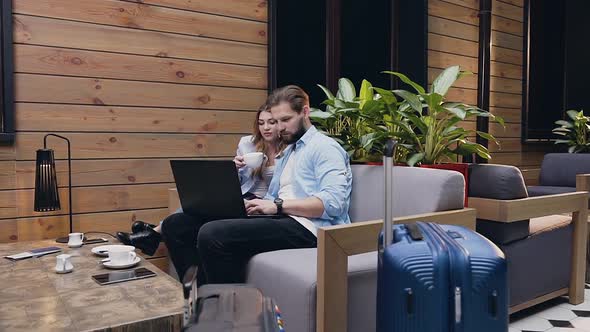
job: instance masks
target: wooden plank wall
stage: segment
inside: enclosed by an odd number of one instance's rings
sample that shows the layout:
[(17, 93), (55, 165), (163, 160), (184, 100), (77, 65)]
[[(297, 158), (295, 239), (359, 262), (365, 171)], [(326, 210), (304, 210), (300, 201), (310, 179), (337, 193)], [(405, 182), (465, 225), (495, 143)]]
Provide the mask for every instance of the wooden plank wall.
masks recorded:
[[(478, 16), (479, 0), (429, 0), (428, 5), (428, 75), (430, 84), (443, 69), (453, 65), (459, 65), (461, 69), (475, 73), (457, 81), (447, 94), (447, 101), (461, 101), (473, 105), (477, 104), (478, 43), (479, 39), (479, 20)], [(463, 127), (467, 129), (475, 129), (475, 120), (471, 119), (462, 123)]]
[(14, 0), (15, 83), (16, 87), (16, 146), (0, 146), (0, 242), (53, 238), (67, 232), (67, 170), (65, 142), (49, 137), (49, 144), (61, 160), (57, 163), (62, 210), (52, 213), (33, 212), (35, 150), (42, 147), (43, 134), (52, 132), (69, 137), (72, 144), (74, 229), (86, 232), (125, 230), (136, 219), (156, 222), (167, 215), (167, 189), (174, 186), (168, 162), (172, 158), (226, 158), (234, 155), (239, 137), (250, 132), (255, 111), (267, 96), (267, 3), (263, 0), (231, 0), (219, 1), (197, 0)]
[[(490, 132), (499, 139), (501, 146), (489, 145), (492, 152), (492, 163), (514, 165), (520, 167), (528, 183), (534, 183), (538, 176), (538, 169), (545, 152), (529, 151), (521, 145), (521, 126), (524, 20), (524, 0), (492, 0), (492, 30), (490, 112), (504, 118), (506, 125), (505, 129), (496, 123), (490, 123)], [(429, 0), (429, 58), (429, 79), (431, 83), (441, 69), (451, 65), (459, 65), (464, 69), (477, 74), (478, 56), (479, 0)], [(472, 104), (477, 104), (477, 75), (459, 80), (448, 96), (448, 100), (463, 101)], [(465, 128), (475, 129), (475, 122), (467, 122)]]

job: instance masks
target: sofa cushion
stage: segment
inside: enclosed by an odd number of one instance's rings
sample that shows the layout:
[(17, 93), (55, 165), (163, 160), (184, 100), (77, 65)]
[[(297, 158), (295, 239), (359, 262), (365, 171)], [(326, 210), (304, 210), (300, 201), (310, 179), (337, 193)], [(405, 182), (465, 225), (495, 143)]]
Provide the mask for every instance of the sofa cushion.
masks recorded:
[(572, 219), (571, 216), (565, 215), (549, 215), (530, 219), (530, 228), (529, 232), (531, 236), (537, 235), (544, 232), (548, 232), (566, 226), (571, 223)]
[[(260, 289), (265, 295), (274, 298), (281, 310), (285, 323), (285, 331), (315, 332), (316, 313), (317, 259), (317, 249), (313, 249), (294, 249), (269, 252), (256, 255), (250, 261), (248, 266), (246, 282)], [(377, 251), (348, 257), (348, 332), (375, 331)]]
[[(396, 166), (393, 172), (393, 216), (405, 216), (436, 211), (442, 211), (463, 208), (464, 201), (465, 183), (463, 176), (458, 172), (446, 170)], [(349, 214), (352, 222), (383, 219), (384, 211), (384, 201), (383, 197), (384, 189), (384, 171), (383, 166), (365, 165), (352, 165), (353, 181)]]
[(545, 155), (541, 167), (539, 182), (540, 185), (545, 186), (553, 186), (576, 187), (576, 174), (586, 174), (590, 173), (590, 154), (581, 153), (577, 154), (563, 153), (551, 153)]
[(470, 164), (469, 169), (469, 184), (468, 193), (470, 197), (477, 197), (504, 200), (526, 198), (528, 195), (523, 176), (519, 169), (513, 166), (490, 164)]
[[(504, 200), (518, 199), (528, 197), (527, 190), (521, 173), (519, 169), (513, 166), (490, 164), (471, 164), (469, 167), (469, 185), (468, 192), (470, 197), (477, 197)], [(523, 239), (529, 235), (529, 221), (525, 220), (508, 223), (497, 222), (482, 219), (478, 219), (476, 225), (476, 231), (497, 244), (507, 244), (517, 240)]]
[(576, 187), (571, 187), (549, 186), (527, 186), (527, 190), (530, 197), (542, 196), (547, 195), (567, 193), (576, 191)]

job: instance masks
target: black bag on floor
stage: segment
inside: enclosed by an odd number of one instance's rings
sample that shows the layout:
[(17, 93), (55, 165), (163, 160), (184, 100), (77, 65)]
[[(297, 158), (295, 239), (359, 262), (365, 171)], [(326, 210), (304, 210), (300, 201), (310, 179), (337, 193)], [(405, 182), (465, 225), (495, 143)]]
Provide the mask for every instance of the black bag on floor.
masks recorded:
[(184, 332), (191, 332), (285, 332), (278, 307), (272, 299), (263, 295), (259, 289), (247, 285), (237, 284), (215, 284), (205, 285), (198, 288), (196, 300), (191, 290), (195, 283), (190, 281), (184, 284), (185, 292), (185, 313)]

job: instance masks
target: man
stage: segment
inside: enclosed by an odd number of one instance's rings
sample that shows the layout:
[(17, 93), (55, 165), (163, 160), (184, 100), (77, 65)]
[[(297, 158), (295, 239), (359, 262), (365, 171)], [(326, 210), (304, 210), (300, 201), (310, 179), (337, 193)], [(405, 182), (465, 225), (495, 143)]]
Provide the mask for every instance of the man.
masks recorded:
[[(194, 245), (188, 237), (173, 230), (183, 228), (174, 226), (187, 222), (187, 214), (174, 214), (164, 223), (163, 232), (174, 264), (181, 277), (189, 266), (196, 260), (206, 275), (206, 283), (241, 283), (245, 281), (246, 266), (250, 258), (259, 253), (277, 250), (315, 247), (317, 227), (349, 223), (348, 209), (350, 201), (352, 177), (347, 153), (340, 146), (337, 142), (321, 133), (312, 125), (309, 117), (310, 109), (308, 96), (301, 88), (292, 85), (274, 90), (267, 101), (274, 119), (278, 121), (279, 129), (283, 140), (289, 145), (276, 160), (275, 171), (265, 198), (246, 201), (247, 214), (285, 214), (280, 218), (228, 219), (211, 221), (197, 226), (196, 255)], [(168, 235), (166, 230), (172, 230)]]

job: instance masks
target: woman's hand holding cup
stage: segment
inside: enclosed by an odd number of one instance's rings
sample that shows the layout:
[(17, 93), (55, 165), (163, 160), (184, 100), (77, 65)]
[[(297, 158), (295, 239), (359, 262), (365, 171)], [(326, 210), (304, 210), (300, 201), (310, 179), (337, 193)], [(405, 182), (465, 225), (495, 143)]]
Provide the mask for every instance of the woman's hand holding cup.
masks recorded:
[(246, 166), (246, 162), (245, 164), (243, 156), (235, 156), (234, 160), (233, 160), (235, 164), (237, 169), (239, 169), (245, 166)]

